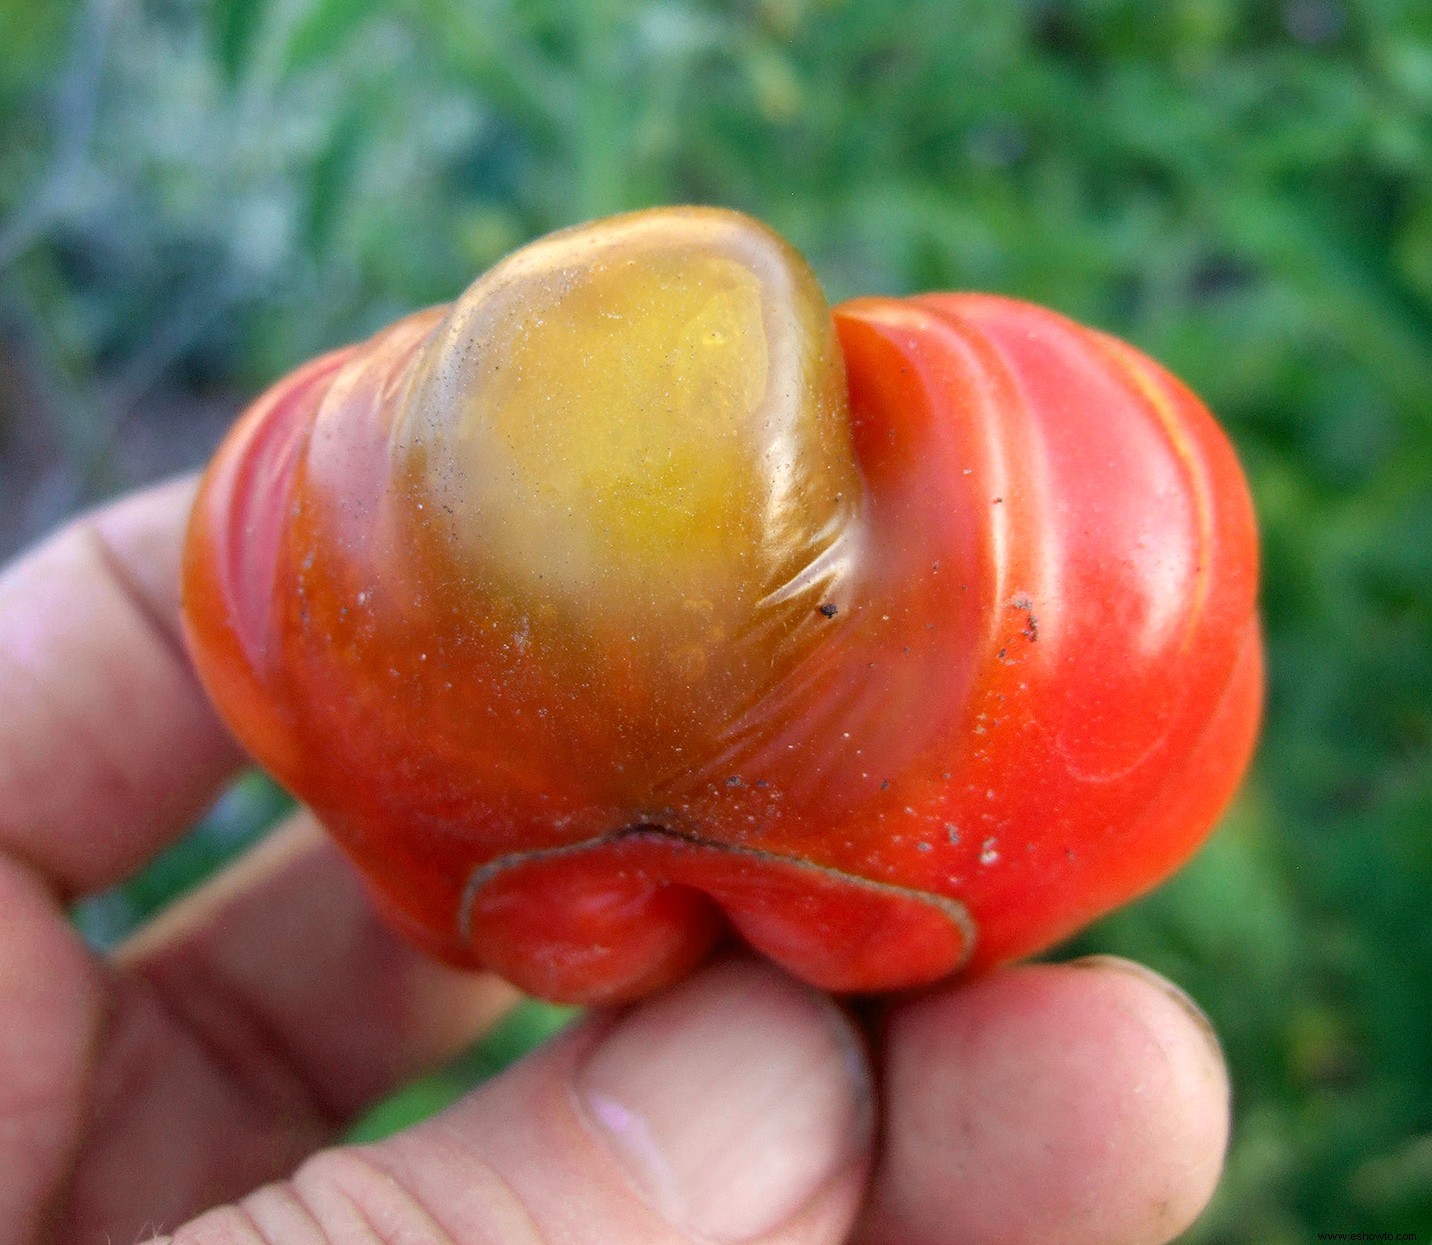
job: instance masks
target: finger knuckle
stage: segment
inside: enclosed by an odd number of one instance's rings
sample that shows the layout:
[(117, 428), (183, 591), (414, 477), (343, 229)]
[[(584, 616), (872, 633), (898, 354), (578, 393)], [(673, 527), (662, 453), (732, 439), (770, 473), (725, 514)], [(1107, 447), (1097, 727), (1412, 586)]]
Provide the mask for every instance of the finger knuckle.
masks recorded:
[(312, 1156), (289, 1180), (268, 1184), (235, 1203), (215, 1209), (177, 1230), (171, 1245), (340, 1245), (458, 1245), (426, 1208), (390, 1172), (365, 1157), (361, 1151), (334, 1149)]
[(238, 1202), (213, 1210), (177, 1230), (167, 1245), (547, 1245), (547, 1238), (510, 1185), (489, 1164), (465, 1155), (460, 1179), (445, 1180), (441, 1210), (430, 1205), (405, 1177), (403, 1165), (380, 1161), (378, 1149), (336, 1148), (320, 1152), (305, 1162), (290, 1180), (267, 1185)]
[(296, 1174), (294, 1182), (313, 1206), (320, 1202), (319, 1188), (347, 1205), (373, 1235), (360, 1238), (367, 1245), (414, 1245), (551, 1245), (538, 1217), (499, 1171), (463, 1138), (449, 1138), (440, 1127), (426, 1132), (420, 1147), (411, 1136), (394, 1147), (381, 1146), (329, 1150), (316, 1155)]
[(402, 1178), (375, 1158), (375, 1153), (359, 1148), (325, 1149), (308, 1160), (295, 1174), (288, 1189), (303, 1204), (322, 1233), (314, 1242), (359, 1242), (363, 1245), (458, 1245), (431, 1208)]

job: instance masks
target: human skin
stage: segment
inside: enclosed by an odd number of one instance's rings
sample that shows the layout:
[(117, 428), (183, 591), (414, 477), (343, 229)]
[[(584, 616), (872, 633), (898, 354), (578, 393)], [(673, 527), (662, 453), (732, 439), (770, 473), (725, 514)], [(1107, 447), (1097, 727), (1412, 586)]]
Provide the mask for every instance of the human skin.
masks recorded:
[(1015, 967), (887, 1003), (858, 1025), (845, 1009), (766, 965), (730, 958), (628, 1010), (597, 1012), (436, 1119), (365, 1149), (334, 1146), (347, 1122), (391, 1088), (463, 1048), (515, 998), (496, 977), (446, 969), (400, 943), (374, 916), (353, 873), (306, 814), (108, 958), (87, 949), (65, 917), (69, 902), (123, 880), (178, 837), (243, 761), (210, 710), (179, 643), (176, 567), (194, 484), (179, 480), (78, 519), (0, 577), (0, 1072), (0, 1242), (140, 1240), (168, 1232), (176, 1242), (539, 1241), (995, 1242), (1143, 1245), (1172, 1240), (1208, 1201), (1221, 1167), (1229, 1120), (1226, 1072), (1208, 1024), (1170, 984), (1123, 960)]

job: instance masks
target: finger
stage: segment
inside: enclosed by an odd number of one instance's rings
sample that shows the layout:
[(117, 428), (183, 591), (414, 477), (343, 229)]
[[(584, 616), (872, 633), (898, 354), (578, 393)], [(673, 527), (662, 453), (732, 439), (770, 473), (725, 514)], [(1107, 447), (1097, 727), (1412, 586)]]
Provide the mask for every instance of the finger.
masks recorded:
[(83, 1132), (86, 1113), (87, 1072), (104, 1030), (104, 993), (93, 955), (56, 907), (53, 894), (29, 871), (0, 858), (0, 1046), (0, 1241), (47, 1240), (45, 1216)]
[(0, 685), (6, 689), (5, 713), (0, 720), (0, 848), (26, 861), (65, 895), (86, 892), (111, 884), (132, 872), (194, 820), (240, 761), (240, 751), (213, 714), (184, 654), (179, 625), (179, 552), (195, 482), (183, 480), (140, 493), (74, 522), (0, 575)]
[(582, 1026), (434, 1120), (377, 1146), (321, 1153), (288, 1181), (200, 1219), (174, 1234), (175, 1243), (217, 1245), (279, 1241), (426, 1240), (577, 1243), (762, 1241), (794, 1245), (835, 1245), (847, 1232), (863, 1179), (870, 1119), (864, 1067), (849, 1023), (828, 1000), (763, 966), (737, 960), (719, 965), (625, 1014)]
[(327, 1115), (345, 1121), (414, 1072), (456, 1052), (518, 999), (517, 991), (491, 974), (449, 969), (400, 940), (379, 917), (356, 873), (307, 811), (299, 811), (265, 842), (209, 885), (174, 906), (118, 951), (115, 962), (161, 996), (172, 1013), (189, 1017), (195, 1030), (203, 1030), (205, 1012), (241, 1011), (287, 1053)]
[(516, 992), (492, 976), (447, 969), (403, 944), (380, 923), (354, 872), (304, 813), (219, 879), (171, 909), (116, 955), (110, 1021), (93, 1080), (93, 1112), (71, 1184), (64, 1239), (99, 1239), (102, 1231), (131, 1239), (155, 1216), (170, 1223), (283, 1174), (392, 1087), (456, 1054), (512, 1004)]
[(1207, 1021), (1171, 983), (1128, 961), (1103, 957), (1076, 965), (1019, 967), (901, 1006), (891, 1015), (885, 1039), (885, 1138), (869, 1212), (857, 1239), (867, 1245), (1011, 1245), (1058, 1240), (1063, 1245), (1163, 1245), (1184, 1230), (1208, 1202), (1221, 1171), (1228, 1130), (1228, 1086), (1222, 1057)]

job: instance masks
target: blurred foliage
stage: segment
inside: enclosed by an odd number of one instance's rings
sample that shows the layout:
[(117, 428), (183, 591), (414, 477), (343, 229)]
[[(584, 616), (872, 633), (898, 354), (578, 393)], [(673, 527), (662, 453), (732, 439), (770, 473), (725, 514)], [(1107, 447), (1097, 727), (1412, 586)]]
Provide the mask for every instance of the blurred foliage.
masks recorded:
[[(119, 429), (159, 393), (250, 391), (311, 354), (455, 292), (503, 252), (552, 227), (646, 203), (707, 200), (764, 217), (808, 255), (833, 297), (937, 287), (992, 289), (1036, 299), (1126, 336), (1182, 374), (1224, 418), (1248, 465), (1264, 527), (1270, 676), (1269, 722), (1255, 777), (1224, 830), (1178, 880), (1078, 940), (1149, 961), (1191, 989), (1223, 1032), (1236, 1078), (1237, 1121), (1226, 1185), (1189, 1242), (1296, 1243), (1322, 1231), (1432, 1232), (1432, 224), (1432, 6), (1424, 0), (899, 0), (759, 0), (633, 4), (612, 0), (5, 0), (0, 6), (0, 374), (25, 376), (33, 401), (0, 402), (0, 489), (24, 467), (4, 460), (7, 419), (45, 420), (83, 500), (105, 490)], [(85, 918), (109, 938), (256, 831), (273, 799), (252, 783), (120, 898), (100, 897)], [(511, 1054), (510, 1035), (387, 1118), (404, 1119)], [(516, 1024), (529, 1037), (555, 1022), (536, 1011)]]

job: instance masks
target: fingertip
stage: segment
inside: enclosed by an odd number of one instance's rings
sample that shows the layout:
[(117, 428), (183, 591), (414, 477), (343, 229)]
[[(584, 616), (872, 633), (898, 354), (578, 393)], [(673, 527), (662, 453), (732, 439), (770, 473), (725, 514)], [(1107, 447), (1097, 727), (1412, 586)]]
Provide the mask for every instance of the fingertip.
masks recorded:
[[(1085, 957), (1054, 967), (1095, 972), (1104, 976), (1103, 988), (1117, 993), (1120, 988), (1133, 993), (1129, 1006), (1152, 1021), (1157, 1019), (1170, 1028), (1171, 1036), (1185, 1049), (1188, 1056), (1221, 1094), (1226, 1128), (1231, 1089), (1221, 1041), (1210, 1018), (1190, 995), (1173, 981), (1143, 964), (1116, 955), (1100, 954)], [(1160, 1000), (1171, 1007), (1155, 1006)]]
[(461, 1207), (443, 1208), (455, 1168), (482, 1167), (500, 1181), (504, 1196), (536, 1230), (533, 1239), (719, 1241), (827, 1245), (846, 1239), (863, 1189), (872, 1127), (868, 1074), (852, 1025), (828, 999), (765, 965), (736, 959), (720, 963), (632, 1008), (596, 1017), (499, 1078), (436, 1120), (392, 1141), (384, 1160), (458, 1240), (481, 1226), (461, 1218)]
[(909, 1244), (970, 1240), (995, 1245), (1058, 1240), (1067, 1245), (1152, 1245), (1172, 1240), (1197, 1217), (1215, 1190), (1228, 1140), (1229, 1092), (1225, 1066), (1210, 1026), (1175, 987), (1138, 965), (1103, 959), (1076, 965), (1038, 965), (1010, 969), (903, 1005), (891, 1015), (886, 1032), (886, 1141), (863, 1240)]
[(789, 1221), (823, 1184), (865, 1152), (873, 1126), (867, 1068), (850, 1024), (828, 999), (764, 965), (738, 960), (725, 962), (622, 1019), (581, 1064), (575, 1082), (584, 1117), (639, 1190), (673, 1222), (700, 1239), (747, 1240), (762, 1237)]
[(180, 596), (179, 568), (182, 545), (199, 479), (193, 473), (166, 480), (142, 491), (121, 498), (93, 512), (86, 520), (100, 532), (111, 555), (122, 564), (122, 572), (134, 592), (169, 636), (178, 645)]
[(195, 678), (178, 629), (178, 558), (193, 483), (180, 480), (124, 498), (74, 520), (0, 573), (0, 681), (9, 696), (0, 730), (0, 848), (21, 858), (68, 898), (102, 888), (130, 874), (197, 819), (243, 759), (238, 746), (219, 721)]

